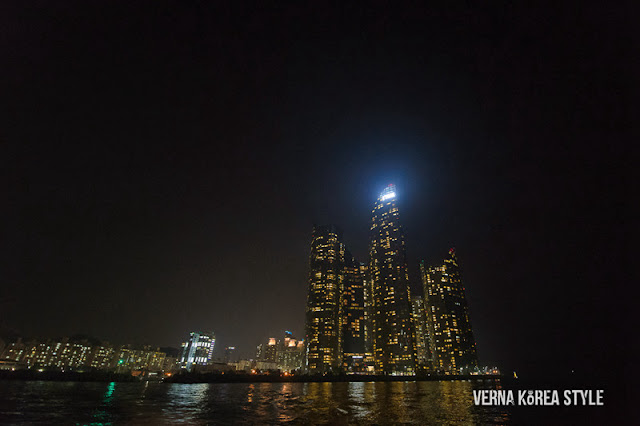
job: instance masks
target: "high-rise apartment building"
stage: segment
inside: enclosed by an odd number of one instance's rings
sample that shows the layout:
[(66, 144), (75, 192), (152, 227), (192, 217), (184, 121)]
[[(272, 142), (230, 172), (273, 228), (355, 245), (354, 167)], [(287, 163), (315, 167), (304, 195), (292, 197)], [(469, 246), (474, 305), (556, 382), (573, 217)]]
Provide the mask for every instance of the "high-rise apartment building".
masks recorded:
[(339, 369), (342, 364), (342, 316), (341, 295), (344, 283), (344, 272), (345, 252), (341, 231), (332, 224), (322, 226), (314, 226), (311, 245), (310, 256), (309, 283), (306, 314), (307, 372), (312, 373), (323, 373)]
[(304, 366), (305, 345), (303, 340), (296, 340), (291, 332), (285, 330), (285, 338), (278, 346), (277, 364), (279, 369), (284, 372), (293, 372), (302, 370)]
[(90, 367), (100, 370), (105, 370), (113, 367), (116, 362), (117, 350), (112, 346), (108, 344), (102, 344), (93, 347), (89, 359), (89, 363)]
[(123, 345), (116, 353), (116, 358), (117, 362), (115, 366), (115, 371), (121, 373), (131, 371), (147, 369), (151, 371), (158, 371), (162, 370), (166, 354), (148, 346), (142, 347), (134, 347), (131, 345)]
[(86, 371), (90, 370), (113, 371), (120, 373), (126, 373), (136, 370), (146, 370), (150, 372), (158, 372), (164, 369), (166, 354), (159, 349), (148, 346), (135, 348), (131, 345), (114, 346), (106, 342), (101, 342), (95, 339), (87, 339), (76, 337), (70, 338), (66, 337), (59, 340), (33, 341), (25, 343), (20, 339), (16, 342), (9, 344), (4, 352), (0, 354), (0, 360), (16, 362), (12, 367), (54, 371)]
[(342, 296), (342, 303), (343, 367), (346, 372), (361, 372), (365, 371), (365, 336), (364, 330), (365, 322), (365, 316), (364, 281), (360, 264), (355, 259), (349, 251), (345, 251), (344, 277), (344, 282)]
[(428, 371), (432, 369), (432, 365), (431, 348), (429, 331), (427, 315), (424, 300), (421, 296), (414, 296), (411, 301), (412, 305), (412, 313), (416, 338), (416, 350), (418, 371)]
[(189, 371), (191, 371), (194, 365), (206, 365), (212, 362), (214, 346), (215, 346), (215, 334), (212, 332), (191, 332), (188, 341), (182, 344), (182, 353), (180, 359), (181, 365)]
[(373, 305), (373, 289), (369, 275), (369, 269), (368, 264), (360, 263), (360, 272), (363, 282), (364, 308), (364, 325), (363, 329), (364, 337), (364, 344), (365, 356), (364, 361), (368, 373), (374, 373), (373, 345), (373, 316), (374, 312)]
[(440, 265), (434, 266), (427, 266), (423, 260), (420, 264), (420, 268), (424, 289), (426, 310), (429, 317), (429, 324), (432, 346), (434, 368), (438, 371), (447, 374), (461, 374), (477, 368), (477, 360), (476, 347), (469, 317), (469, 312), (455, 250), (452, 248), (447, 259)]
[(256, 359), (260, 366), (258, 368), (262, 370), (273, 370), (277, 369), (283, 372), (291, 372), (303, 370), (305, 362), (305, 342), (294, 338), (293, 333), (285, 330), (284, 339), (278, 339), (273, 337), (268, 339), (267, 343), (263, 343), (257, 346)]
[(91, 345), (85, 341), (73, 341), (65, 338), (60, 341), (48, 341), (35, 344), (26, 351), (22, 361), (30, 368), (47, 368), (51, 367), (56, 368), (73, 370), (80, 369), (86, 365), (92, 349)]
[(24, 358), (25, 354), (29, 352), (29, 345), (24, 343), (21, 338), (17, 338), (17, 342), (11, 342), (6, 345), (1, 355), (1, 358), (10, 361), (21, 362)]
[(396, 190), (394, 185), (389, 185), (381, 193), (374, 205), (370, 229), (369, 264), (369, 277), (371, 281), (373, 301), (373, 348), (376, 374), (413, 375), (416, 371), (415, 335), (411, 315), (410, 295), (404, 232), (400, 223), (398, 207), (396, 203)]

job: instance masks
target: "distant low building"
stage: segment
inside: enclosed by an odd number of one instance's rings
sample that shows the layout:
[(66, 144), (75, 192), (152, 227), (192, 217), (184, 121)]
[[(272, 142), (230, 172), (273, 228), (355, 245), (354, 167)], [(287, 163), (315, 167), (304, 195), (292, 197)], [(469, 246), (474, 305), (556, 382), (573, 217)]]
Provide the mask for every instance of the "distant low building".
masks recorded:
[(306, 347), (303, 340), (294, 339), (291, 332), (285, 330), (284, 338), (280, 340), (274, 337), (269, 338), (267, 342), (257, 346), (256, 359), (263, 367), (254, 367), (263, 370), (280, 370), (284, 372), (293, 372), (304, 368)]
[(25, 366), (15, 361), (9, 360), (0, 360), (0, 370), (8, 370), (13, 371), (21, 369), (25, 368), (23, 367)]
[(104, 344), (106, 345), (94, 346), (89, 356), (88, 364), (90, 368), (101, 370), (107, 370), (115, 367), (116, 350), (112, 345)]
[(24, 342), (20, 339), (7, 345), (0, 355), (0, 360), (5, 362), (3, 366), (9, 365), (13, 368), (41, 369), (65, 371), (87, 371), (91, 370), (112, 371), (122, 373), (129, 373), (133, 371), (161, 372), (166, 370), (171, 371), (175, 370), (176, 360), (175, 356), (168, 363), (166, 354), (158, 349), (149, 346), (135, 347), (131, 345), (116, 346), (102, 342), (64, 338), (59, 340), (36, 341)]
[(178, 363), (178, 359), (175, 357), (170, 356), (166, 356), (163, 362), (162, 369), (165, 374), (168, 373), (173, 373), (179, 369)]
[(252, 372), (250, 371), (255, 368), (256, 364), (256, 361), (252, 360), (248, 360), (244, 359), (246, 360), (240, 360), (235, 363), (236, 371)]
[(82, 342), (70, 342), (68, 338), (65, 338), (60, 341), (50, 341), (33, 344), (25, 350), (23, 359), (21, 361), (27, 365), (27, 368), (53, 368), (63, 370), (79, 370), (87, 366), (87, 362), (92, 349), (90, 344)]
[(226, 372), (230, 372), (235, 371), (235, 366), (228, 364), (224, 362), (211, 362), (205, 365), (193, 365), (191, 370), (192, 372), (203, 373)]
[(24, 359), (24, 356), (26, 352), (27, 346), (22, 341), (22, 339), (18, 338), (17, 342), (13, 342), (6, 345), (4, 349), (0, 358), (13, 361), (20, 362)]
[(227, 363), (231, 363), (235, 362), (235, 351), (236, 347), (230, 346), (225, 348), (224, 357), (223, 362)]
[(116, 372), (125, 372), (143, 370), (157, 372), (162, 371), (166, 354), (157, 350), (146, 347), (142, 349), (134, 349), (128, 345), (121, 347), (117, 354), (117, 360), (115, 368)]
[(277, 370), (279, 369), (278, 364), (274, 362), (262, 361), (256, 361), (255, 365), (255, 369), (257, 370), (264, 371), (272, 371)]

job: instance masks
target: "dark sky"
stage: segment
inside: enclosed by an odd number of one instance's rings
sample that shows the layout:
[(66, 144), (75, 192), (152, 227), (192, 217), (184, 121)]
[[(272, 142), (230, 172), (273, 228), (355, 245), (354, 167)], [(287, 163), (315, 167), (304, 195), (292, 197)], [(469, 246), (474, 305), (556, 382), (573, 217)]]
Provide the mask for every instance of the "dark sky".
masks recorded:
[(627, 279), (631, 155), (626, 131), (629, 119), (630, 53), (635, 46), (627, 10), (586, 4), (532, 9), (506, 2), (476, 9), (463, 6), (395, 9), (392, 2), (366, 6), (317, 7), (239, 6), (237, 2), (4, 2), (0, 8), (0, 70), (1, 246), (0, 326), (27, 336), (56, 336), (85, 333), (116, 342), (178, 346), (191, 329), (213, 329), (221, 346), (236, 345), (242, 355), (252, 355), (256, 344), (285, 330), (303, 333), (309, 245), (313, 223), (336, 223), (344, 229), (345, 240), (359, 260), (366, 260), (367, 229), (372, 202), (387, 183), (396, 183), (414, 276), (419, 258), (435, 263), (454, 245), (461, 261), (481, 363), (533, 375), (551, 371), (601, 372), (625, 361), (626, 311), (621, 286)]

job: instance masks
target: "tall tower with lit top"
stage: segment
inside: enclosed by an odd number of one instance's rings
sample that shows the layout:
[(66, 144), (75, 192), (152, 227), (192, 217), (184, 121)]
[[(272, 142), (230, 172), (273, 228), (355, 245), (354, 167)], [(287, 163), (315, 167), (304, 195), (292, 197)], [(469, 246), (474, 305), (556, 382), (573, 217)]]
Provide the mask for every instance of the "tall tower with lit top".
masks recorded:
[(397, 195), (395, 186), (390, 184), (380, 194), (374, 205), (370, 227), (369, 264), (369, 276), (372, 291), (373, 349), (376, 373), (391, 375), (414, 375), (416, 370), (415, 332), (413, 328), (404, 231), (400, 223), (398, 207), (396, 203)]

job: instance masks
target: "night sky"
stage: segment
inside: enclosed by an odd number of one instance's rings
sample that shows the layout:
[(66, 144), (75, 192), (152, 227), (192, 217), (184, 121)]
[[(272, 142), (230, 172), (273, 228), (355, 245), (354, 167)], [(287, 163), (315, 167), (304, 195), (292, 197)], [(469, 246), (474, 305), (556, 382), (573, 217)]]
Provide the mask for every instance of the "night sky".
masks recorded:
[(215, 330), (220, 348), (235, 344), (242, 356), (253, 356), (257, 344), (288, 329), (303, 336), (309, 247), (313, 224), (335, 223), (343, 229), (345, 242), (359, 261), (366, 261), (368, 224), (374, 200), (387, 183), (396, 183), (416, 292), (418, 261), (437, 262), (455, 245), (461, 265), (481, 364), (529, 375), (575, 371), (605, 374), (625, 362), (628, 320), (622, 287), (627, 284), (631, 156), (628, 138), (631, 32), (631, 15), (608, 4), (606, 10), (586, 4), (532, 9), (498, 2), (489, 7), (393, 8), (393, 2), (364, 6), (317, 7), (239, 6), (237, 2), (18, 2), (0, 5), (0, 165), (2, 204), (0, 212), (0, 327), (3, 334), (52, 337), (84, 333), (114, 342), (178, 347), (190, 330)]

